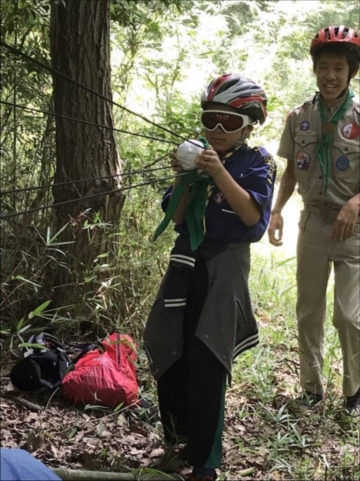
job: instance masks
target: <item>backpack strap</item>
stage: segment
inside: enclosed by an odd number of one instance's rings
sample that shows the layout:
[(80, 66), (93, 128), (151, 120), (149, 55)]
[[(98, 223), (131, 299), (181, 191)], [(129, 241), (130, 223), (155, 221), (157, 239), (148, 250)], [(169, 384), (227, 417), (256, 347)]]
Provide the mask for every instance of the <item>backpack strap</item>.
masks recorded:
[(75, 367), (76, 363), (85, 355), (89, 352), (97, 348), (102, 352), (106, 351), (105, 350), (103, 345), (101, 341), (96, 341), (93, 343), (87, 344), (81, 351), (71, 362), (70, 367), (71, 369)]

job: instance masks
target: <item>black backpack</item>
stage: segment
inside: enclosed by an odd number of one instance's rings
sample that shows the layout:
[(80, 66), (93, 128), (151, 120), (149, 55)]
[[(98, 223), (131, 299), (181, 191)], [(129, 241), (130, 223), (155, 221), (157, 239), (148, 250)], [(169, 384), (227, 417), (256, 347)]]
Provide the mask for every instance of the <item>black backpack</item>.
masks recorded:
[(30, 337), (27, 344), (37, 344), (45, 348), (38, 347), (26, 346), (22, 347), (20, 354), (21, 359), (12, 369), (10, 373), (10, 378), (13, 385), (17, 388), (23, 391), (34, 391), (42, 388), (53, 389), (61, 385), (62, 380), (70, 366), (70, 362), (63, 344), (54, 336), (45, 332)]

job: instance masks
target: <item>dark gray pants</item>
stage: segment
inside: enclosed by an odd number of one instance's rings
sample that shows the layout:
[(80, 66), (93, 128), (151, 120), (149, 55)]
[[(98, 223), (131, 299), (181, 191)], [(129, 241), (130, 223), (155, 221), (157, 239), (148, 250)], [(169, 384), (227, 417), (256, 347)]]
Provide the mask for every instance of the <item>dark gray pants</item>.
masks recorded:
[(166, 371), (164, 375), (158, 380), (158, 392), (159, 404), (166, 442), (173, 445), (185, 440), (188, 445), (188, 461), (193, 466), (199, 467), (216, 468), (220, 466), (222, 453), (222, 434), (224, 417), (225, 391), (227, 372), (224, 366), (218, 361), (214, 355), (195, 335), (196, 328), (207, 293), (208, 287), (208, 279), (206, 265), (204, 261), (197, 261), (189, 286), (187, 301), (184, 317), (184, 351), (182, 357)]

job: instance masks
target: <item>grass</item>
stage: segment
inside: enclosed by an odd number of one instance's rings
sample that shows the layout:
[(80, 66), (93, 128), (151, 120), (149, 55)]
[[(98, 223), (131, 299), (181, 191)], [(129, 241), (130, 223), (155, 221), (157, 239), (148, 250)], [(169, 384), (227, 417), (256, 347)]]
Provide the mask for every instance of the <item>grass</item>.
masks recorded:
[[(253, 253), (250, 287), (253, 303), (259, 324), (261, 341), (259, 346), (243, 354), (234, 364), (232, 386), (227, 392), (228, 417), (224, 440), (237, 446), (228, 457), (225, 451), (225, 465), (228, 479), (238, 479), (235, 463), (242, 466), (256, 466), (259, 477), (243, 479), (289, 480), (360, 480), (360, 422), (344, 417), (341, 407), (343, 402), (341, 389), (342, 377), (341, 352), (336, 331), (332, 324), (333, 280), (330, 279), (327, 300), (328, 308), (325, 335), (325, 358), (323, 374), (326, 387), (326, 401), (312, 411), (297, 408), (291, 400), (300, 393), (297, 336), (295, 313), (296, 293), (295, 280), (296, 258), (283, 258), (280, 250), (269, 255), (261, 247)], [(240, 430), (241, 436), (235, 434)]]

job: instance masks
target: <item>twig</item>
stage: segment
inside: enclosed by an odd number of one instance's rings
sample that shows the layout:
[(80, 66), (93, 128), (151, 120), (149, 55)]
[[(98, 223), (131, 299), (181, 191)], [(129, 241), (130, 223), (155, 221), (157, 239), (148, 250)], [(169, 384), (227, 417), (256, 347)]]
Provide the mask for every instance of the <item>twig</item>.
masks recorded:
[(45, 407), (45, 411), (46, 411), (50, 404), (52, 399), (57, 392), (58, 392), (60, 388), (58, 387), (51, 395)]
[(256, 467), (250, 467), (252, 468), (247, 468), (242, 470), (237, 473), (237, 475), (242, 476), (246, 476), (254, 472), (255, 468)]

